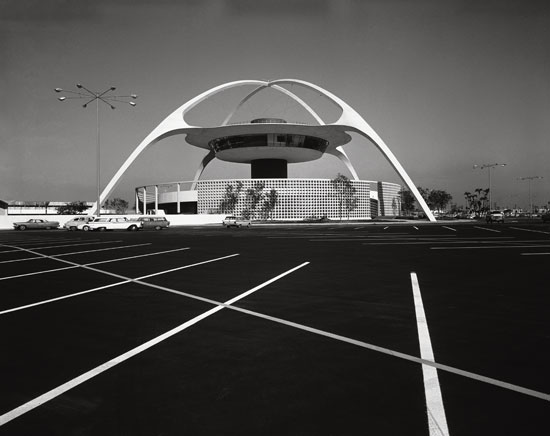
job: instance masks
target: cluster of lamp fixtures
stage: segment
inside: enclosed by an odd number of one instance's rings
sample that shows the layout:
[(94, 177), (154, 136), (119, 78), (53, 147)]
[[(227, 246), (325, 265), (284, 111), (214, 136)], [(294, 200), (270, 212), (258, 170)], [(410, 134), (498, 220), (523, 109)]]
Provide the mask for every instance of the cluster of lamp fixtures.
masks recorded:
[(61, 88), (55, 88), (55, 92), (59, 93), (63, 92), (71, 94), (73, 95), (66, 97), (64, 96), (58, 97), (58, 100), (63, 102), (69, 99), (87, 99), (88, 101), (82, 105), (85, 109), (92, 101), (102, 101), (114, 110), (115, 106), (111, 103), (114, 102), (125, 103), (134, 107), (137, 103), (127, 99), (137, 99), (137, 94), (123, 95), (114, 95), (109, 94), (117, 89), (115, 87), (111, 87), (102, 92), (95, 92), (88, 89), (79, 83), (75, 86), (80, 90), (78, 91), (65, 90)]

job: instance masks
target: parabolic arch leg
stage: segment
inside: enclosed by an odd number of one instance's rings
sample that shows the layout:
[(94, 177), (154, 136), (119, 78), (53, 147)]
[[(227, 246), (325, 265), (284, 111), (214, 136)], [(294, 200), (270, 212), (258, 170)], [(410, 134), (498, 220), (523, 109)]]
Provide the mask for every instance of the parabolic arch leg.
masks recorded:
[[(193, 98), (174, 111), (167, 117), (137, 146), (119, 169), (111, 179), (100, 195), (100, 205), (106, 200), (118, 184), (121, 178), (138, 156), (146, 149), (153, 144), (165, 138), (175, 135), (189, 133), (201, 129), (201, 127), (189, 125), (185, 120), (185, 114), (199, 103), (219, 92), (234, 87), (248, 85), (264, 86), (269, 82), (257, 80), (241, 80), (223, 84), (210, 89)], [(99, 210), (97, 202), (92, 207), (91, 214), (97, 214)]]
[(355, 110), (340, 98), (320, 87), (311, 83), (305, 81), (293, 79), (283, 79), (271, 81), (270, 84), (289, 83), (295, 83), (314, 90), (321, 93), (338, 105), (342, 109), (342, 113), (339, 119), (330, 125), (341, 126), (344, 131), (355, 131), (368, 139), (379, 149), (413, 194), (415, 198), (430, 221), (435, 222), (435, 218), (423, 198), (407, 173), (389, 148), (374, 130)]

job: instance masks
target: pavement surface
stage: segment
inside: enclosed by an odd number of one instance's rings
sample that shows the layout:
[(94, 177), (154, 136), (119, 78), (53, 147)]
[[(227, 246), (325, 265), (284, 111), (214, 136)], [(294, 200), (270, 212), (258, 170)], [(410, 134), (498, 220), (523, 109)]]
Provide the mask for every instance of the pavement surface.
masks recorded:
[(170, 228), (162, 231), (116, 232), (0, 231), (0, 435), (415, 435), (539, 435), (549, 433), (550, 399), (550, 319), (550, 224), (417, 223), (335, 225), (254, 225), (249, 229), (226, 229), (219, 226)]

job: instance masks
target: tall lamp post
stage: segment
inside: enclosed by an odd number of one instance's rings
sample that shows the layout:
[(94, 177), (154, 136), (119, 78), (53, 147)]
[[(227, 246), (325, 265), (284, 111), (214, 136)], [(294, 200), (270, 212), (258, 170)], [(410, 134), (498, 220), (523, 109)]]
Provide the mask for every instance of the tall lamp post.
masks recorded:
[(531, 192), (531, 181), (537, 179), (541, 179), (544, 177), (538, 176), (529, 176), (527, 177), (519, 177), (518, 180), (525, 181), (523, 180), (528, 180), (529, 191), (529, 195), (530, 215), (530, 219), (532, 216), (533, 212), (533, 208)]
[(137, 94), (125, 95), (114, 95), (111, 93), (117, 89), (114, 87), (110, 87), (101, 92), (92, 91), (79, 83), (76, 86), (79, 91), (65, 90), (61, 88), (55, 88), (55, 92), (60, 93), (62, 92), (70, 94), (68, 97), (62, 96), (57, 99), (62, 102), (71, 99), (81, 99), (88, 100), (82, 105), (85, 108), (94, 101), (96, 102), (96, 116), (97, 138), (97, 151), (96, 155), (97, 161), (97, 204), (92, 208), (92, 213), (96, 213), (99, 217), (101, 211), (100, 190), (100, 175), (101, 177), (100, 160), (101, 155), (100, 136), (99, 101), (101, 101), (114, 110), (116, 108), (111, 102), (116, 102), (128, 104), (133, 107), (137, 104), (132, 100), (137, 99)]
[(491, 172), (492, 168), (501, 166), (503, 167), (507, 165), (505, 164), (493, 163), (495, 164), (491, 164), (473, 165), (474, 169), (478, 168), (482, 170), (487, 168), (488, 169), (488, 173), (489, 195), (489, 210), (493, 209), (492, 208), (492, 198), (491, 177)]

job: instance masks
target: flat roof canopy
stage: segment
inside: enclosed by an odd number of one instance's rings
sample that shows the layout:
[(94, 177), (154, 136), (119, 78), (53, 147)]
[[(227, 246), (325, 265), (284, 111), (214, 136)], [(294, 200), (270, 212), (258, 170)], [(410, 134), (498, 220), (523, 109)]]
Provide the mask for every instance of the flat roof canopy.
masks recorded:
[(327, 151), (332, 150), (351, 141), (351, 136), (344, 131), (342, 126), (334, 125), (316, 125), (294, 124), (288, 123), (253, 123), (226, 125), (227, 126), (197, 128), (186, 135), (186, 142), (191, 145), (205, 149), (210, 150), (209, 144), (212, 140), (223, 137), (243, 135), (264, 134), (279, 134), (302, 135), (324, 139), (329, 143)]

